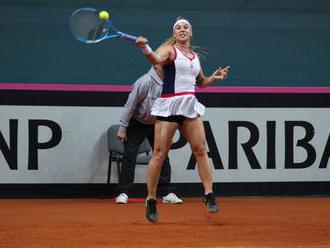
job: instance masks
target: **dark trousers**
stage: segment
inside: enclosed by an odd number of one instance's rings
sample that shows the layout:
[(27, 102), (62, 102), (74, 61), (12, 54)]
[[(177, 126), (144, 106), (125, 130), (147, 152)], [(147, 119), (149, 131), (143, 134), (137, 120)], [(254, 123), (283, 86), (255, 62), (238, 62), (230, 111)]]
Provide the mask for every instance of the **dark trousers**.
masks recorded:
[[(147, 138), (152, 148), (154, 144), (154, 125), (147, 125), (143, 124), (132, 118), (127, 129), (127, 140), (124, 144), (124, 153), (121, 170), (118, 187), (119, 193), (125, 193), (129, 196), (129, 193), (132, 189), (134, 184), (134, 180), (136, 161), (137, 155), (139, 148), (140, 144)], [(171, 169), (168, 156), (163, 164), (158, 185), (158, 192), (163, 196), (171, 192), (173, 192), (174, 188), (170, 183), (171, 179)]]

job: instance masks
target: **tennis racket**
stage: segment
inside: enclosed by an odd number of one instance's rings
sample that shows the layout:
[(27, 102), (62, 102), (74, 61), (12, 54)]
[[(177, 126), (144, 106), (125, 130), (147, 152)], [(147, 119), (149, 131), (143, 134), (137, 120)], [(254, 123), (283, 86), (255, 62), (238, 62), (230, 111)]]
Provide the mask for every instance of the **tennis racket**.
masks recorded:
[(74, 38), (80, 42), (85, 43), (97, 43), (106, 40), (116, 38), (121, 38), (135, 42), (137, 37), (119, 31), (112, 23), (108, 18), (102, 20), (99, 14), (100, 13), (97, 9), (86, 7), (88, 8), (82, 8), (78, 9), (71, 14), (69, 21), (69, 27), (72, 34)]

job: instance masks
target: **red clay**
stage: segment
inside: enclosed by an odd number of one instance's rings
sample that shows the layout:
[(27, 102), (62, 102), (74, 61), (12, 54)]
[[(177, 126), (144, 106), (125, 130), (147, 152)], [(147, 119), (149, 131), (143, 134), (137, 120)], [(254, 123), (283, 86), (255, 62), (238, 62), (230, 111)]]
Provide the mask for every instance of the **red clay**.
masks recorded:
[(143, 203), (133, 203), (125, 205), (115, 205), (112, 200), (89, 199), (31, 200), (0, 200), (0, 247), (71, 247), (131, 247), (154, 247), (253, 247), (330, 247), (330, 198), (218, 198), (222, 210), (217, 214), (208, 214), (200, 198), (184, 198), (185, 204), (179, 205), (158, 204), (160, 220), (157, 224), (149, 223), (145, 218), (145, 209)]

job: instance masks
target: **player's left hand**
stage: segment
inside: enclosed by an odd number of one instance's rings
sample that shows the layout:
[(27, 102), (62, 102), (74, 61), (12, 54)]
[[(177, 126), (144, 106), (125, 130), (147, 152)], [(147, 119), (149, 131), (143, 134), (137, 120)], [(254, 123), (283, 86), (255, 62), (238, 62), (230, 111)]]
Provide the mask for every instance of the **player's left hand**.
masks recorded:
[(229, 71), (230, 66), (225, 66), (227, 67), (221, 68), (221, 67), (214, 72), (212, 76), (213, 76), (215, 80), (223, 80), (227, 79)]

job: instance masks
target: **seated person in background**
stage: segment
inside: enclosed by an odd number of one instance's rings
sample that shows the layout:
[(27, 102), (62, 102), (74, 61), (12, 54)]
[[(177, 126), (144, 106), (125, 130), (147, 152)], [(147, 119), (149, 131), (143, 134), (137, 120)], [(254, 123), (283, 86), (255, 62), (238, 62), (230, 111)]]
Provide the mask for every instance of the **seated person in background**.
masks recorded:
[[(116, 198), (116, 204), (125, 204), (128, 202), (129, 192), (133, 187), (136, 162), (137, 154), (141, 143), (142, 143), (146, 137), (153, 148), (154, 140), (154, 128), (155, 118), (151, 114), (151, 108), (154, 102), (160, 95), (162, 91), (161, 68), (159, 67), (151, 67), (148, 73), (142, 76), (133, 84), (133, 88), (129, 95), (123, 110), (120, 121), (120, 127), (117, 136), (120, 141), (124, 143), (124, 153), (118, 187), (119, 194)], [(183, 202), (182, 199), (178, 198), (174, 192), (174, 187), (170, 184), (171, 174), (171, 169), (168, 156), (164, 162), (160, 175), (158, 187), (163, 196), (162, 200), (164, 203), (179, 204)]]

